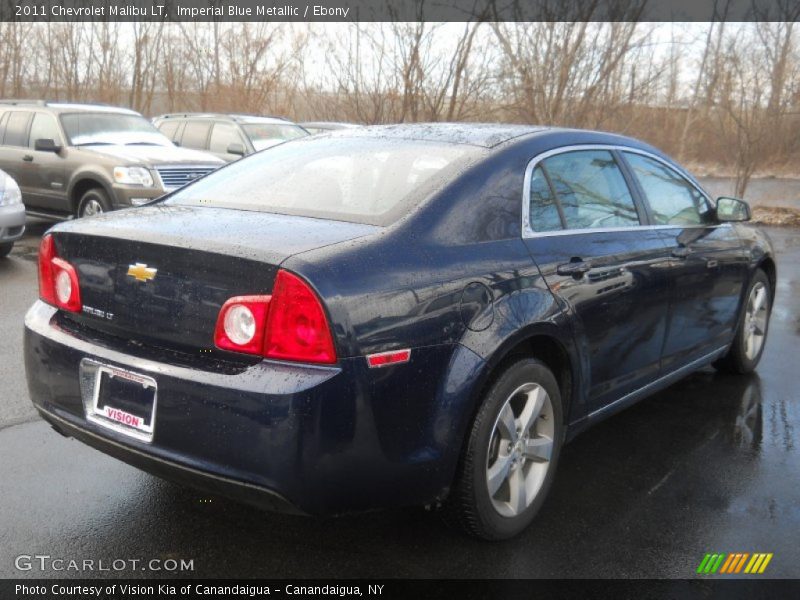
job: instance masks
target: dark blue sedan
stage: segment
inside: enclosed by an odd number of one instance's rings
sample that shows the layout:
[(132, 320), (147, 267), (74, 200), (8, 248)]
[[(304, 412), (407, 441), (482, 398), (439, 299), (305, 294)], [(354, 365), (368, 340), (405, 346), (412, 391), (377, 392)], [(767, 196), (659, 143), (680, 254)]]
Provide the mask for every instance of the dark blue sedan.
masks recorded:
[(762, 232), (737, 222), (749, 219), (749, 206), (732, 198), (711, 199), (691, 175), (659, 151), (634, 139), (596, 132), (501, 125), (403, 125), (349, 130), (291, 141), (227, 166), (151, 205), (56, 225), (42, 240), (39, 260), (41, 297), (25, 316), (25, 356), (29, 389), (36, 408), (56, 430), (156, 475), (272, 509), (319, 515), (406, 505), (436, 506), (472, 534), (487, 539), (507, 538), (526, 528), (544, 502), (564, 443), (588, 426), (708, 364), (740, 373), (754, 370), (763, 350), (776, 283), (774, 252)]

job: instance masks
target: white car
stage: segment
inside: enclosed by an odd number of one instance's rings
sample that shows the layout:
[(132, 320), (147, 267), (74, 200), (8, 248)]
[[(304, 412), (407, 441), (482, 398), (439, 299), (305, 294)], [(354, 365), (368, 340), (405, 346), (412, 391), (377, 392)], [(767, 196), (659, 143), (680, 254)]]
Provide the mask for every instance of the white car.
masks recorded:
[(15, 241), (23, 235), (25, 228), (25, 209), (22, 201), (20, 189), (16, 182), (8, 175), (0, 169), (0, 258), (6, 257), (10, 252)]

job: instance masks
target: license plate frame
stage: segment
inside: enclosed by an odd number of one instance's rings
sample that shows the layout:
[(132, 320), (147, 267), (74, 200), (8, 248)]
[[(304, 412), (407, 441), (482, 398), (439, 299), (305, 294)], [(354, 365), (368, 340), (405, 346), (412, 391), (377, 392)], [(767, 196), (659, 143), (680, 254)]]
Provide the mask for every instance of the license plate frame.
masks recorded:
[[(93, 363), (94, 379), (91, 386), (91, 400), (85, 404), (87, 420), (97, 425), (135, 439), (148, 443), (152, 442), (155, 428), (156, 410), (158, 398), (158, 389), (156, 380), (150, 376), (106, 364)], [(152, 406), (143, 408), (146, 416), (133, 414), (113, 404), (113, 398), (101, 398), (101, 392), (104, 381), (111, 382), (115, 379), (117, 384), (121, 381), (123, 386), (141, 386), (145, 392), (152, 389)], [(131, 388), (132, 392), (142, 392), (142, 390)], [(113, 419), (111, 414), (117, 415)]]

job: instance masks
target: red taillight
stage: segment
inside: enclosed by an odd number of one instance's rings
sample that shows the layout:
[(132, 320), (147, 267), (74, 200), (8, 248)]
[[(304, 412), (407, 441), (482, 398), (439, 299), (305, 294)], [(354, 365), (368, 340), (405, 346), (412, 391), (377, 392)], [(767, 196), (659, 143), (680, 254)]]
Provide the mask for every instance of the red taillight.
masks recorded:
[(38, 259), (39, 263), (39, 291), (41, 300), (52, 305), (56, 305), (52, 259), (56, 256), (54, 243), (51, 235), (45, 235), (41, 240)]
[(277, 275), (271, 296), (247, 296), (231, 298), (223, 306), (219, 314), (215, 332), (215, 344), (222, 349), (261, 355), (265, 357), (280, 360), (329, 364), (336, 362), (336, 353), (327, 316), (319, 298), (304, 280), (286, 271), (280, 270)]
[(52, 235), (45, 235), (41, 242), (39, 252), (39, 278), (40, 298), (44, 301), (59, 308), (72, 312), (80, 312), (82, 308), (79, 283), (77, 272), (73, 266), (66, 261), (58, 257), (56, 251)]
[(322, 363), (336, 363), (336, 355), (329, 324), (321, 301), (305, 281), (286, 271), (280, 270), (277, 275), (274, 287), (267, 325), (267, 333), (264, 348), (264, 355), (271, 358), (295, 361)]
[(266, 322), (271, 296), (264, 295), (262, 296), (242, 296), (234, 297), (225, 302), (219, 314), (215, 332), (215, 345), (221, 349), (256, 354), (262, 354)]

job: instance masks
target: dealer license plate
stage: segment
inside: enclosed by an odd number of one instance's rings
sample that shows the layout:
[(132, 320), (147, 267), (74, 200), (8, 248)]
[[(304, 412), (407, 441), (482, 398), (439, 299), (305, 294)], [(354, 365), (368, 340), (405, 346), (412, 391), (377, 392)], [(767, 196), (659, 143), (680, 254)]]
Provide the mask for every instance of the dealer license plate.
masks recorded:
[(132, 437), (148, 442), (152, 441), (155, 422), (157, 389), (156, 381), (152, 377), (105, 365), (98, 365), (95, 372), (93, 396), (87, 418), (94, 423)]

